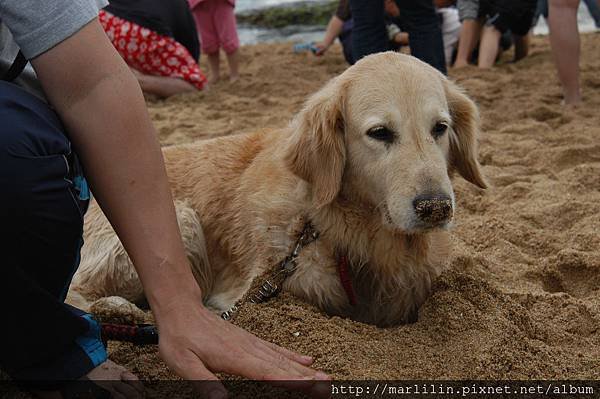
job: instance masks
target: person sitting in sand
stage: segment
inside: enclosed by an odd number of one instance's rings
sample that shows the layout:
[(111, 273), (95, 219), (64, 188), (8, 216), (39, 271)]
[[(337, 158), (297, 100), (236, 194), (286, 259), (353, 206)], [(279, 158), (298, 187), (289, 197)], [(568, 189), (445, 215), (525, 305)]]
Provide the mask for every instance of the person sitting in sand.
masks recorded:
[(111, 0), (109, 6), (99, 12), (99, 20), (107, 35), (119, 53), (133, 71), (144, 92), (162, 97), (168, 97), (175, 94), (200, 90), (206, 87), (207, 80), (199, 66), (200, 48), (195, 24), (186, 0)]
[[(194, 381), (202, 397), (226, 397), (226, 391), (213, 373), (220, 372), (258, 379), (314, 381), (328, 377), (307, 367), (312, 360), (266, 342), (220, 318), (203, 306), (201, 288), (196, 284), (183, 246), (157, 134), (152, 124), (138, 83), (109, 40), (98, 20), (99, 9), (107, 4), (105, 0), (5, 0), (0, 3), (0, 176), (2, 195), (0, 234), (0, 313), (3, 317), (0, 344), (0, 368), (14, 381), (46, 398), (143, 397), (143, 389), (135, 376), (109, 359), (100, 335), (100, 326), (92, 317), (64, 303), (71, 279), (79, 265), (84, 216), (90, 199), (90, 188), (120, 237), (142, 281), (144, 291), (160, 331), (159, 354), (168, 366), (181, 377)], [(31, 83), (24, 88), (19, 85), (26, 80)]]
[(188, 0), (191, 9), (201, 38), (202, 51), (207, 54), (208, 58), (209, 72), (209, 83), (216, 83), (220, 78), (220, 48), (225, 52), (229, 68), (229, 78), (230, 82), (236, 81), (239, 77), (239, 38), (237, 33), (236, 20), (234, 12), (235, 0)]

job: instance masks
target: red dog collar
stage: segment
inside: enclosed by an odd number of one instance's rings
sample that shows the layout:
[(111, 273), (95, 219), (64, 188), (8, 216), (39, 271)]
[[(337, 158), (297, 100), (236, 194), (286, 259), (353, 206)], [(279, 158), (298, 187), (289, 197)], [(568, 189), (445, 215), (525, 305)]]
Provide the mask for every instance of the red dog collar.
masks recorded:
[(346, 293), (350, 303), (354, 307), (356, 304), (356, 297), (354, 292), (350, 275), (349, 270), (349, 264), (347, 256), (341, 255), (338, 260), (338, 270), (341, 283)]

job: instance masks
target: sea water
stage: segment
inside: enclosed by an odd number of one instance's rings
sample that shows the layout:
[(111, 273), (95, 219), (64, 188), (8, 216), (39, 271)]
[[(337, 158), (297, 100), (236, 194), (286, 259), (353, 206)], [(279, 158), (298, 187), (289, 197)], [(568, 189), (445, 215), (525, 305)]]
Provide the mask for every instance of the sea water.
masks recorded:
[[(236, 8), (238, 11), (242, 11), (251, 9), (255, 9), (272, 6), (280, 5), (284, 5), (290, 3), (298, 2), (298, 0), (236, 0)], [(302, 0), (308, 2), (318, 2), (323, 0)]]
[[(248, 26), (240, 26), (238, 29), (241, 44), (269, 43), (276, 42), (306, 42), (321, 41), (325, 30), (325, 26), (293, 25), (277, 29), (270, 29)], [(236, 0), (236, 12), (240, 12), (268, 7), (293, 3), (297, 3), (299, 0)], [(322, 3), (324, 0), (301, 0), (304, 2), (313, 2)]]

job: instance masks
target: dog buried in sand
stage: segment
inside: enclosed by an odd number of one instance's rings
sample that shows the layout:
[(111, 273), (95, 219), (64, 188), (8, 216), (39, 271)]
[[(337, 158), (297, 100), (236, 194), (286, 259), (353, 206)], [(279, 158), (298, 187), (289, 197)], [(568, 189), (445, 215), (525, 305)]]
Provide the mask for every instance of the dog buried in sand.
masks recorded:
[[(455, 171), (481, 189), (487, 186), (477, 159), (478, 113), (473, 101), (435, 69), (411, 56), (390, 52), (367, 56), (313, 94), (287, 128), (206, 140), (163, 149), (182, 236), (195, 277), (203, 293), (206, 306), (224, 313), (247, 293), (255, 277), (263, 275), (287, 258), (293, 265), (280, 287), (330, 314), (387, 327), (415, 320), (419, 308), (430, 292), (432, 281), (444, 270), (450, 249), (448, 228), (452, 223), (455, 201), (449, 176)], [(73, 279), (68, 300), (86, 310), (93, 301), (113, 295), (135, 303), (144, 301), (143, 289), (132, 264), (106, 218), (94, 202), (86, 217), (81, 266)], [(308, 231), (319, 239), (299, 244), (299, 236)]]

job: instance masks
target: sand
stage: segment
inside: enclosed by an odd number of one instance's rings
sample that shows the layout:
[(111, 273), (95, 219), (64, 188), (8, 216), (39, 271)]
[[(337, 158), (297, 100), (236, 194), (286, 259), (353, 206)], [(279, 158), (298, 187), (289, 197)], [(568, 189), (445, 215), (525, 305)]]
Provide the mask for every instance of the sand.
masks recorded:
[[(453, 180), (458, 204), (453, 233), (454, 250), (447, 271), (438, 279), (415, 324), (383, 329), (328, 315), (286, 294), (266, 304), (245, 307), (234, 322), (267, 340), (315, 357), (315, 366), (340, 379), (600, 379), (600, 112), (600, 34), (582, 36), (582, 80), (585, 104), (574, 110), (560, 106), (560, 91), (546, 38), (535, 38), (530, 57), (517, 64), (505, 62), (488, 72), (470, 68), (449, 73), (479, 103), (484, 127), (480, 141), (480, 161), (493, 188), (482, 192), (458, 177)], [(290, 44), (271, 44), (242, 47), (242, 79), (234, 84), (222, 82), (206, 93), (180, 96), (163, 101), (149, 101), (149, 109), (164, 145), (182, 143), (214, 136), (248, 132), (259, 128), (284, 126), (310, 94), (346, 67), (338, 47), (322, 58), (292, 53)], [(146, 378), (172, 378), (152, 348), (138, 349), (121, 343), (111, 347), (111, 356)]]
[[(383, 329), (328, 315), (286, 294), (266, 304), (244, 307), (234, 322), (267, 340), (315, 357), (315, 366), (338, 379), (600, 379), (600, 100), (600, 34), (582, 36), (582, 77), (585, 105), (573, 110), (560, 106), (560, 91), (546, 38), (535, 38), (530, 57), (517, 64), (503, 63), (489, 72), (470, 68), (449, 73), (479, 103), (484, 127), (480, 142), (480, 161), (493, 188), (483, 192), (457, 177), (454, 182), (457, 200), (456, 225), (452, 234), (454, 246), (448, 269), (436, 282), (433, 293), (421, 309), (416, 324)], [(305, 98), (346, 67), (338, 47), (319, 59), (309, 54), (293, 54), (288, 43), (242, 47), (242, 79), (234, 84), (222, 81), (206, 93), (177, 96), (164, 101), (148, 99), (149, 110), (164, 146), (217, 136), (284, 126), (299, 108)], [(126, 344), (110, 344), (110, 356), (145, 379), (175, 379), (158, 357), (155, 347), (136, 348)]]

